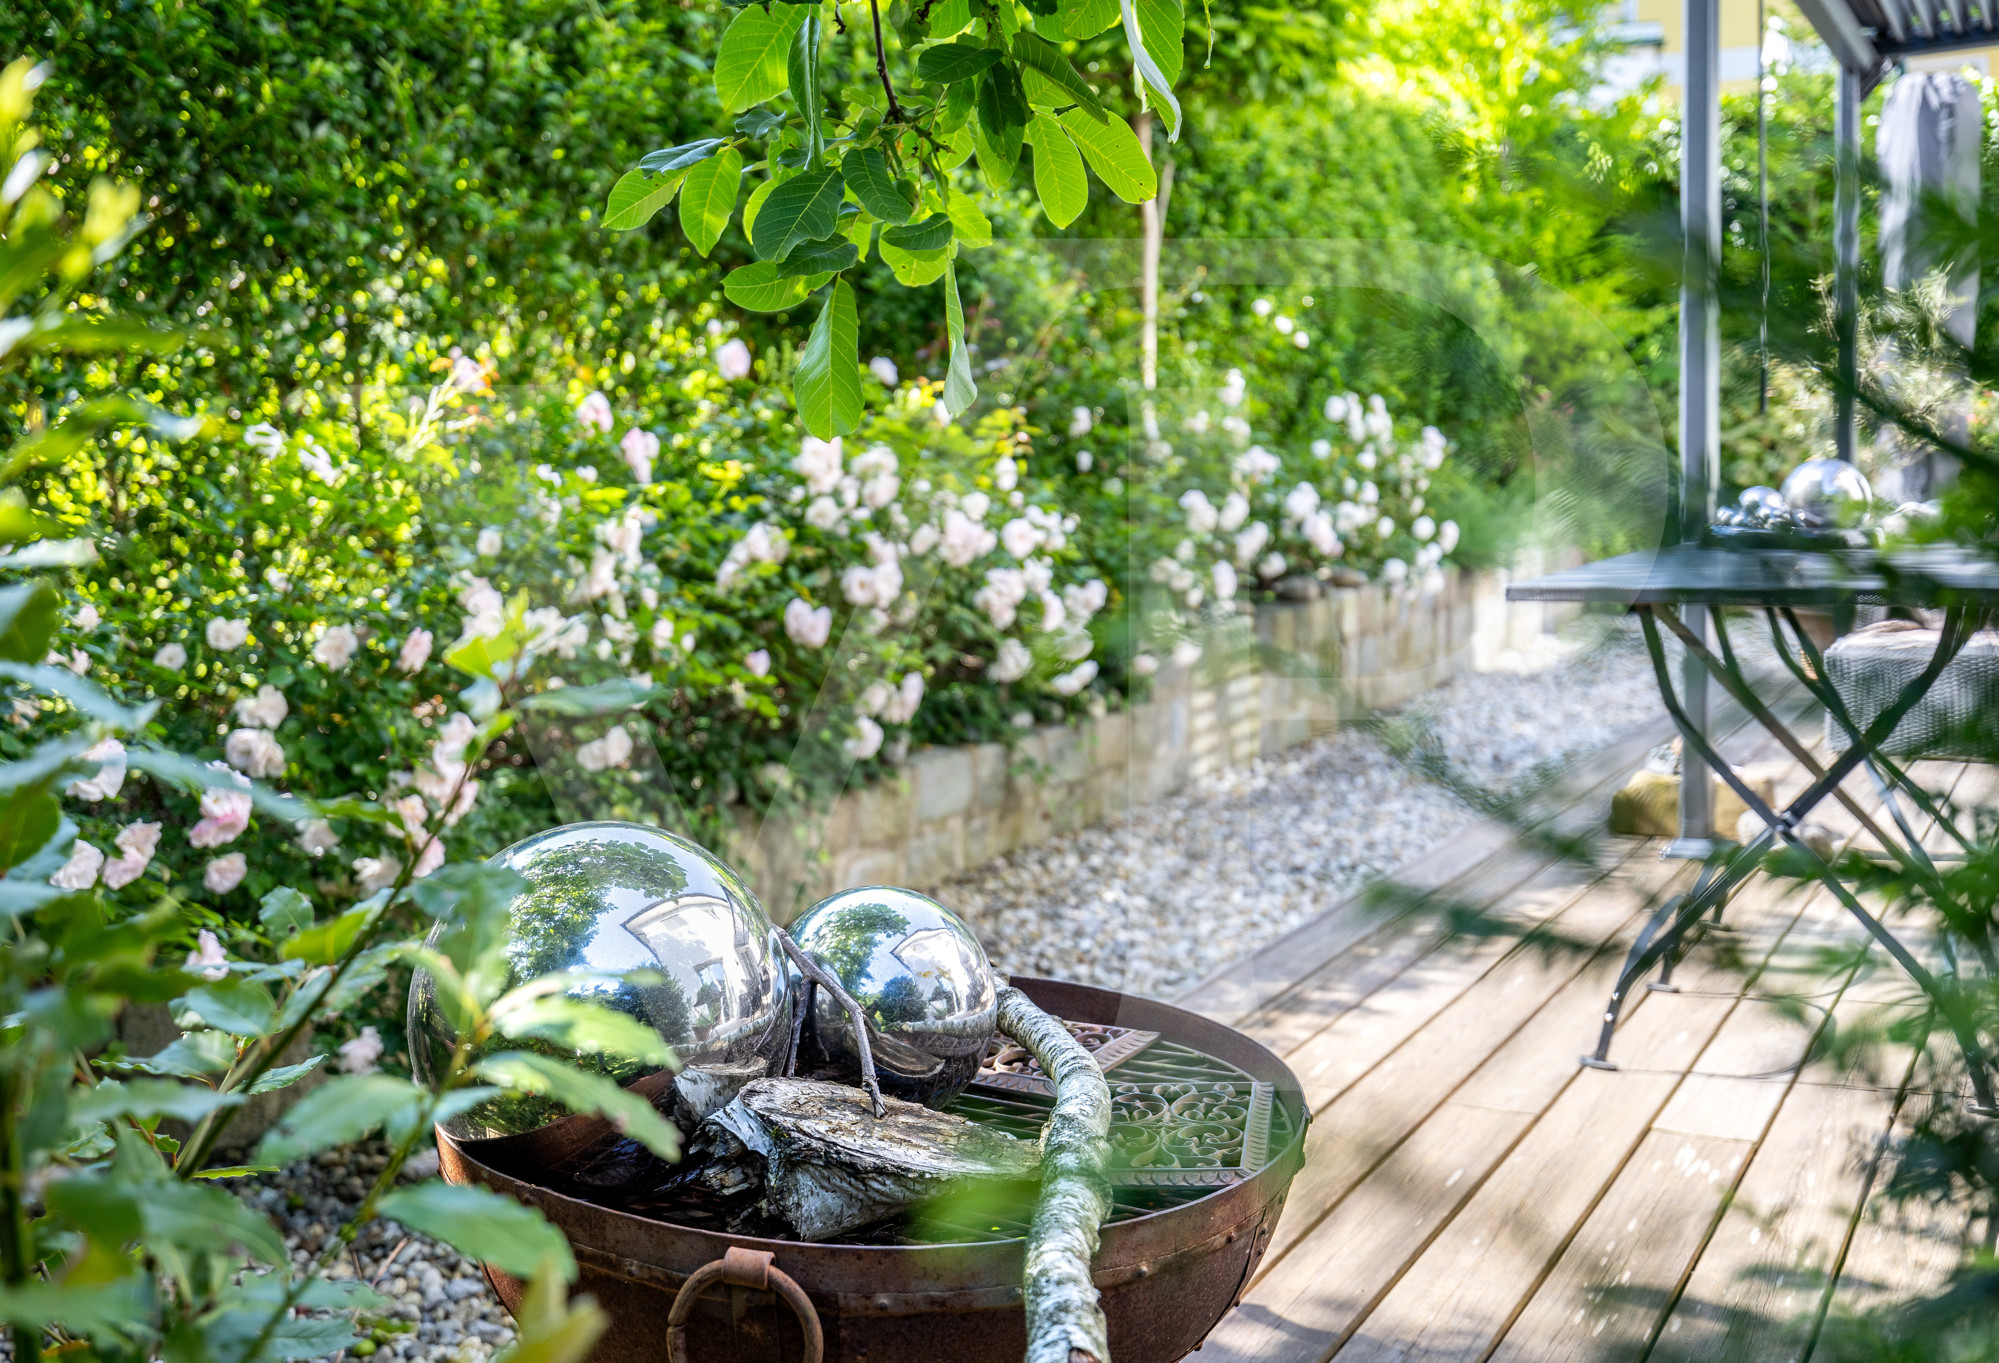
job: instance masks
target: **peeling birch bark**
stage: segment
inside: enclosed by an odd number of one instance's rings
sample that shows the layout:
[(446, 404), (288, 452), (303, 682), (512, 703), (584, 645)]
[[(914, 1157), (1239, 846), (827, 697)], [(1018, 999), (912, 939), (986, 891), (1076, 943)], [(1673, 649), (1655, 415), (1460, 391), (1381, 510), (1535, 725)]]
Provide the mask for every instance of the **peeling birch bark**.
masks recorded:
[(998, 1029), (1029, 1050), (1055, 1085), (1055, 1104), (1042, 1136), (1042, 1188), (1027, 1242), (1023, 1288), (1029, 1340), (1024, 1363), (1109, 1363), (1106, 1323), (1091, 1276), (1091, 1265), (1098, 1248), (1100, 1226), (1111, 1211), (1111, 1193), (1105, 1170), (1112, 1103), (1109, 1087), (1095, 1061), (1059, 1021), (1035, 1006), (1019, 990), (1008, 985), (999, 991)]

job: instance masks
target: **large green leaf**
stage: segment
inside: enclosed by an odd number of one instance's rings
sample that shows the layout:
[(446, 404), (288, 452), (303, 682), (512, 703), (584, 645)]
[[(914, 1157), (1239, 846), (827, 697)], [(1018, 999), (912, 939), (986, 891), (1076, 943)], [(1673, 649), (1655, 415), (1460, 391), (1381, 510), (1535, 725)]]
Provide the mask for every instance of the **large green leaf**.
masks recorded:
[(1066, 227), (1078, 217), (1088, 203), (1087, 175), (1081, 155), (1059, 123), (1047, 113), (1037, 113), (1029, 128), (1027, 137), (1034, 151), (1033, 174), (1036, 191), (1045, 214), (1056, 227)]
[(141, 1120), (164, 1116), (193, 1124), (215, 1110), (242, 1105), (246, 1097), (239, 1093), (220, 1093), (204, 1085), (179, 1082), (173, 1079), (158, 1078), (127, 1081), (106, 1080), (92, 1088), (74, 1092), (70, 1100), (71, 1119), (78, 1126), (125, 1117)]
[(627, 1091), (601, 1075), (584, 1073), (550, 1057), (522, 1051), (502, 1052), (479, 1062), (476, 1071), (480, 1077), (510, 1090), (549, 1098), (574, 1112), (598, 1115), (609, 1121), (614, 1127), (668, 1161), (679, 1158), (679, 1136), (672, 1124), (665, 1120), (646, 1098)]
[(278, 1067), (267, 1071), (246, 1086), (243, 1092), (251, 1096), (283, 1089), (299, 1082), (318, 1070), (326, 1057), (321, 1054), (295, 1065)]
[(38, 580), (0, 588), (0, 659), (32, 665), (45, 656), (59, 620), (60, 597), (48, 582)]
[(429, 1182), (392, 1191), (380, 1201), (380, 1215), (452, 1246), (469, 1258), (491, 1264), (509, 1274), (528, 1278), (538, 1272), (544, 1263), (553, 1263), (566, 1281), (576, 1277), (575, 1260), (563, 1235), (536, 1210), (480, 1186)]
[(858, 320), (853, 290), (844, 279), (837, 279), (813, 328), (799, 362), (794, 381), (795, 399), (799, 415), (808, 432), (824, 440), (846, 434), (857, 428), (862, 410), (862, 394), (858, 366)]
[(1133, 6), (1147, 52), (1168, 84), (1177, 83), (1183, 73), (1185, 23), (1184, 10), (1181, 0), (1133, 0)]
[(680, 197), (679, 216), (683, 230), (699, 253), (705, 257), (712, 251), (734, 212), (741, 181), (743, 158), (735, 148), (725, 148), (714, 156), (695, 166), (689, 173)]
[(192, 1013), (210, 1026), (238, 1036), (260, 1037), (269, 1031), (275, 1018), (275, 1004), (262, 985), (234, 977), (202, 985), (188, 992), (181, 1000), (182, 1010)]
[[(1171, 139), (1177, 140), (1182, 117), (1181, 108), (1171, 89), (1172, 81), (1153, 54), (1134, 0), (1120, 0), (1123, 25), (1134, 66), (1150, 105), (1159, 113)], [(1154, 23), (1166, 23), (1163, 15), (1155, 15)], [(1174, 28), (1176, 43), (1178, 27), (1175, 23)]]
[(61, 806), (51, 792), (42, 788), (15, 790), (0, 803), (0, 869), (12, 868), (25, 861), (54, 836), (61, 822)]
[(279, 956), (285, 960), (299, 960), (314, 964), (333, 964), (345, 956), (362, 933), (376, 917), (378, 910), (370, 907), (357, 907), (323, 923), (304, 928), (284, 943)]
[(999, 50), (967, 42), (954, 42), (931, 47), (922, 52), (918, 59), (917, 73), (920, 80), (941, 85), (972, 79), (999, 61), (1003, 55)]
[(898, 188), (883, 153), (876, 148), (850, 150), (843, 159), (842, 170), (846, 186), (863, 208), (882, 222), (890, 224), (907, 224), (914, 208)]
[(940, 250), (952, 240), (953, 231), (951, 219), (946, 214), (936, 214), (919, 222), (884, 229), (880, 239), (885, 246), (893, 246), (903, 251), (916, 253)]
[(805, 243), (794, 250), (789, 258), (778, 267), (782, 276), (812, 277), (840, 272), (856, 264), (859, 258), (859, 249), (851, 240), (841, 237), (830, 241)]
[(232, 1036), (221, 1031), (204, 1030), (185, 1034), (152, 1056), (124, 1062), (127, 1067), (148, 1072), (192, 1078), (225, 1071), (236, 1058), (238, 1045)]
[(953, 418), (968, 409), (977, 398), (977, 388), (971, 374), (964, 332), (964, 314), (955, 274), (955, 265), (947, 262), (944, 275), (947, 329), (950, 351), (947, 373), (942, 399), (947, 413)]
[(725, 33), (716, 57), (713, 78), (725, 112), (737, 113), (784, 93), (787, 88), (786, 65), (794, 35), (805, 21), (804, 6), (780, 4), (767, 7), (751, 5), (740, 12)]
[(645, 224), (672, 200), (688, 173), (683, 170), (664, 173), (635, 169), (624, 174), (613, 187), (607, 199), (603, 224), (607, 230), (632, 230)]
[(356, 1141), (398, 1117), (406, 1117), (425, 1098), (425, 1091), (408, 1080), (382, 1073), (336, 1076), (300, 1099), (260, 1141), (257, 1153), (260, 1161), (282, 1165), (332, 1146)]
[(800, 242), (821, 240), (833, 236), (838, 227), (838, 211), (844, 195), (844, 181), (839, 171), (830, 167), (802, 173), (778, 185), (758, 212), (752, 230), (752, 247), (759, 260), (783, 261)]
[(1139, 203), (1153, 198), (1157, 192), (1157, 175), (1132, 130), (1122, 120), (1113, 118), (1099, 123), (1082, 110), (1071, 110), (1058, 116), (1061, 126), (1067, 130), (1091, 168), (1111, 191), (1127, 203)]
[[(661, 689), (636, 685), (631, 680), (621, 677), (584, 686), (566, 686), (523, 697), (516, 707), (525, 712), (573, 718), (594, 718), (627, 712), (658, 696), (670, 694)], [(765, 262), (732, 271), (731, 278), (747, 269), (759, 269)]]
[(1057, 86), (1075, 102), (1102, 120), (1108, 117), (1096, 95), (1066, 56), (1052, 44), (1031, 32), (1023, 31), (1015, 37), (1013, 51), (1025, 68)]
[(1119, 0), (1060, 0), (1054, 15), (1037, 16), (1034, 25), (1036, 31), (1055, 41), (1080, 40), (1095, 36), (1116, 25), (1120, 19)]
[(606, 1055), (627, 1058), (658, 1068), (676, 1064), (674, 1051), (654, 1028), (623, 1012), (560, 994), (530, 999), (513, 1008), (495, 1008), (495, 1022), (501, 1032), (510, 1039), (539, 1038), (565, 1050), (584, 1055)]
[(708, 138), (655, 151), (642, 158), (636, 168), (660, 173), (687, 170), (712, 157), (726, 144), (726, 138)]
[(949, 249), (941, 248), (919, 252), (913, 252), (890, 243), (885, 234), (879, 246), (882, 260), (889, 265), (897, 281), (907, 287), (921, 287), (934, 282), (942, 275), (949, 257)]
[(964, 247), (975, 249), (990, 246), (993, 240), (991, 224), (970, 194), (954, 193), (947, 204), (947, 214), (952, 224), (954, 239)]
[(1017, 73), (1011, 66), (999, 65), (980, 76), (975, 104), (976, 142), (982, 174), (990, 188), (1002, 189), (1009, 183), (1017, 167), (1026, 127), (1031, 111)]
[(310, 925), (314, 916), (311, 901), (304, 893), (290, 886), (279, 886), (267, 892), (259, 901), (259, 921), (275, 938), (282, 939)]

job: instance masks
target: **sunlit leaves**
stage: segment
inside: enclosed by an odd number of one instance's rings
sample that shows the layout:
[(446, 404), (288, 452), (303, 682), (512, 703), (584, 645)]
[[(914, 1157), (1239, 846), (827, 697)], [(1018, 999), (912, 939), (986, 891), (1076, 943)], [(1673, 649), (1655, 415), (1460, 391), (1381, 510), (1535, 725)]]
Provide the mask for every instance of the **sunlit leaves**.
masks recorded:
[(679, 216), (682, 228), (698, 252), (705, 257), (712, 251), (733, 214), (740, 186), (743, 161), (741, 154), (735, 148), (726, 148), (695, 166), (689, 173), (680, 197)]
[(563, 1279), (573, 1281), (577, 1270), (566, 1239), (537, 1211), (482, 1187), (431, 1182), (392, 1191), (380, 1203), (381, 1215), (451, 1246), (468, 1256), (524, 1278), (534, 1273), (545, 1263), (553, 1263)]
[(759, 260), (783, 261), (800, 242), (822, 240), (833, 235), (838, 225), (838, 210), (846, 188), (838, 170), (827, 168), (802, 173), (778, 186), (758, 212), (752, 232), (752, 247)]
[(907, 224), (914, 208), (898, 188), (881, 151), (868, 148), (849, 151), (842, 160), (842, 171), (847, 188), (864, 209), (882, 222), (890, 224)]
[(780, 265), (770, 261), (757, 261), (733, 270), (723, 281), (723, 292), (731, 302), (749, 311), (774, 312), (787, 310), (803, 302), (809, 293), (809, 281), (801, 277), (780, 277)]
[(767, 7), (752, 5), (740, 11), (724, 35), (715, 60), (713, 80), (725, 111), (735, 113), (775, 97), (787, 91), (787, 59), (795, 36), (805, 19), (805, 6), (778, 4)]
[(257, 1149), (260, 1160), (281, 1165), (330, 1147), (358, 1140), (399, 1116), (411, 1113), (422, 1100), (424, 1091), (406, 1079), (379, 1073), (337, 1076), (300, 1099), (262, 1139)]
[(976, 77), (999, 61), (1003, 54), (997, 50), (966, 42), (956, 42), (928, 48), (918, 57), (917, 72), (919, 79), (936, 84), (950, 84)]
[(0, 658), (24, 664), (37, 662), (45, 655), (58, 620), (59, 598), (52, 586), (42, 580), (0, 588)]
[(632, 230), (645, 224), (671, 201), (686, 176), (685, 170), (666, 173), (635, 169), (622, 175), (610, 192), (605, 205), (604, 226), (610, 230)]
[(1062, 127), (1069, 133), (1091, 168), (1111, 191), (1126, 202), (1136, 203), (1151, 199), (1157, 192), (1157, 175), (1132, 130), (1121, 120), (1113, 118), (1100, 123), (1081, 110), (1071, 110), (1058, 116)]
[(893, 246), (903, 251), (917, 253), (940, 250), (952, 240), (952, 223), (947, 215), (937, 214), (915, 223), (884, 229), (880, 239), (885, 246)]
[(1057, 87), (1072, 100), (1101, 119), (1107, 117), (1102, 105), (1081, 75), (1062, 52), (1050, 43), (1030, 32), (1023, 32), (1014, 39), (1014, 52), (1026, 67)]
[(260, 1037), (270, 1030), (275, 1016), (275, 1005), (268, 991), (260, 984), (240, 978), (226, 978), (219, 981), (204, 984), (188, 992), (180, 1001), (182, 1010), (193, 1015), (209, 1026), (238, 1036)]
[(858, 369), (858, 317), (853, 292), (845, 280), (837, 280), (814, 326), (798, 365), (794, 385), (799, 418), (809, 432), (823, 440), (849, 433), (858, 425), (862, 409), (862, 394)]
[(1062, 127), (1050, 115), (1038, 113), (1030, 125), (1027, 136), (1033, 151), (1033, 175), (1037, 194), (1046, 217), (1057, 227), (1066, 227), (1080, 215), (1088, 201), (1087, 175), (1081, 155)]
[(664, 1159), (678, 1159), (679, 1134), (644, 1097), (627, 1091), (601, 1075), (585, 1073), (549, 1057), (522, 1051), (508, 1051), (480, 1060), (475, 1072), (489, 1082), (514, 1091), (549, 1098), (574, 1112), (598, 1115)]

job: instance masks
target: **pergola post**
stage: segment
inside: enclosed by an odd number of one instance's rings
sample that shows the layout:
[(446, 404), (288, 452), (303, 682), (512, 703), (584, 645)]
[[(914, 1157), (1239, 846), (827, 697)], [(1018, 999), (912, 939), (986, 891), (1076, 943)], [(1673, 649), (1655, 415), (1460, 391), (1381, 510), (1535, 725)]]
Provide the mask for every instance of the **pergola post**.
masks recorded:
[[(1719, 407), (1720, 393), (1717, 276), (1721, 239), (1720, 172), (1719, 0), (1684, 0), (1686, 72), (1683, 90), (1681, 197), (1684, 259), (1680, 306), (1679, 444), (1681, 459), (1679, 540), (1695, 543), (1714, 516), (1719, 475)], [(1667, 848), (1665, 856), (1705, 859), (1715, 839), (1713, 781), (1705, 764), (1692, 751), (1682, 751), (1678, 838)], [(1704, 734), (1708, 728), (1710, 680), (1699, 660), (1690, 654), (1684, 659), (1681, 691), (1688, 719)], [(1710, 636), (1706, 608), (1690, 605), (1682, 612), (1685, 625), (1704, 640)]]
[(1835, 134), (1836, 171), (1834, 213), (1835, 282), (1835, 323), (1837, 331), (1838, 391), (1836, 395), (1835, 441), (1837, 457), (1851, 462), (1855, 454), (1855, 394), (1857, 379), (1858, 277), (1859, 259), (1859, 175), (1861, 74), (1842, 64), (1837, 75)]

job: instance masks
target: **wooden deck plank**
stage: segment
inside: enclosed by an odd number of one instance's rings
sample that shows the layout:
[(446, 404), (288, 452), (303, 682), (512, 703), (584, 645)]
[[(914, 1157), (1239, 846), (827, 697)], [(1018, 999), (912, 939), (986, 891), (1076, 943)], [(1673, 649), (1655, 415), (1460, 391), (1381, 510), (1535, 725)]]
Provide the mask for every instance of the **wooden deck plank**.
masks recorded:
[(1551, 1363), (1638, 1357), (1684, 1265), (1691, 1263), (1722, 1203), (1753, 1149), (1749, 1141), (1654, 1130), (1579, 1230), (1563, 1258), (1491, 1355), (1492, 1363)]

